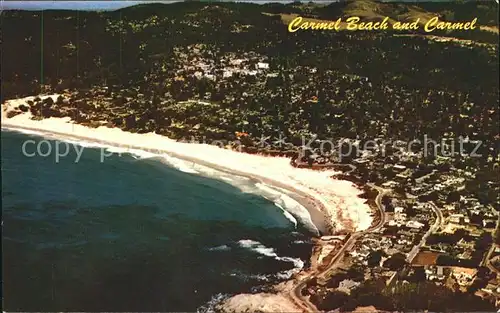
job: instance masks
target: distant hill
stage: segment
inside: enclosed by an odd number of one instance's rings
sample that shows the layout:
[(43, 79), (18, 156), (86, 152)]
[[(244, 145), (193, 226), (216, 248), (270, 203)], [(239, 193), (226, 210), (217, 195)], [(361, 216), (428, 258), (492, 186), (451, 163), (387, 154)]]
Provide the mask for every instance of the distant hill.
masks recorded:
[(183, 9), (187, 7), (211, 4), (215, 5), (219, 3), (223, 5), (238, 6), (246, 9), (258, 7), (264, 12), (275, 14), (295, 14), (306, 15), (311, 18), (324, 19), (330, 19), (355, 15), (370, 20), (378, 20), (388, 15), (394, 20), (413, 20), (419, 16), (424, 23), (430, 18), (437, 15), (449, 21), (457, 21), (470, 20), (477, 17), (480, 25), (486, 25), (492, 27), (498, 26), (497, 18), (499, 5), (493, 0), (461, 0), (457, 1), (439, 0), (385, 0), (381, 1), (367, 0), (346, 1), (342, 0), (332, 1), (328, 0), (302, 1), (278, 0), (273, 1), (245, 0), (171, 0), (159, 1), (82, 1), (78, 2), (64, 1), (7, 1), (3, 3), (2, 10), (57, 10), (61, 9), (90, 11), (103, 10), (127, 10), (131, 8), (140, 9), (142, 14), (148, 12), (152, 14), (156, 10), (165, 11), (179, 8)]
[[(432, 17), (437, 16), (448, 21), (464, 21), (471, 20), (477, 17), (479, 25), (498, 26), (498, 4), (493, 1), (462, 1), (458, 2), (442, 1), (389, 1), (358, 0), (354, 1), (345, 1), (333, 2), (321, 5), (299, 2), (283, 5), (286, 9), (293, 11), (287, 13), (305, 13), (321, 19), (332, 19), (340, 17), (357, 16), (372, 20), (378, 20), (388, 16), (395, 20), (402, 21), (413, 20), (419, 17), (425, 22)], [(280, 5), (275, 5), (273, 9), (278, 10)]]
[[(352, 42), (350, 35), (335, 32), (297, 33), (291, 36), (283, 24), (297, 16), (319, 20), (335, 20), (340, 17), (359, 16), (366, 20), (380, 20), (386, 16), (399, 21), (412, 20), (418, 17), (425, 21), (434, 16), (449, 21), (465, 21), (477, 17), (481, 28), (474, 31), (434, 31), (430, 39), (434, 42), (454, 41), (460, 45), (489, 45), (494, 51), (498, 44), (498, 27), (496, 21), (499, 6), (491, 1), (480, 1), (455, 3), (417, 2), (413, 3), (391, 2), (380, 2), (372, 0), (359, 0), (323, 3), (313, 2), (267, 3), (245, 2), (220, 2), (180, 1), (167, 4), (161, 3), (145, 3), (116, 10), (103, 12), (62, 10), (32, 11), (4, 11), (2, 17), (2, 41), (12, 48), (5, 51), (3, 60), (23, 60), (18, 62), (4, 62), (2, 69), (2, 84), (12, 81), (16, 88), (4, 88), (2, 96), (7, 93), (22, 94), (29, 84), (38, 84), (33, 77), (45, 82), (60, 76), (67, 77), (86, 76), (90, 83), (111, 72), (116, 77), (123, 77), (123, 71), (134, 77), (121, 79), (128, 82), (134, 82), (145, 75), (140, 72), (161, 58), (171, 59), (175, 48), (204, 43), (211, 55), (231, 51), (254, 51), (278, 60), (290, 52), (290, 58), (299, 60), (311, 44), (318, 46), (323, 45), (322, 40), (329, 42), (339, 42), (338, 51), (360, 44), (360, 39), (380, 45), (379, 39), (397, 42), (411, 39), (390, 38), (400, 36), (421, 36), (426, 34), (411, 32), (361, 32), (355, 35), (356, 42)], [(43, 49), (44, 78), (40, 77), (41, 60), (40, 53)], [(408, 57), (406, 51), (401, 51), (401, 57)], [(311, 64), (316, 64), (315, 60), (305, 58)], [(366, 60), (367, 51), (359, 60)], [(379, 66), (385, 69), (388, 63)], [(328, 42), (327, 47), (332, 48), (332, 44)], [(360, 64), (357, 59), (352, 64)], [(388, 48), (380, 46), (381, 50)]]

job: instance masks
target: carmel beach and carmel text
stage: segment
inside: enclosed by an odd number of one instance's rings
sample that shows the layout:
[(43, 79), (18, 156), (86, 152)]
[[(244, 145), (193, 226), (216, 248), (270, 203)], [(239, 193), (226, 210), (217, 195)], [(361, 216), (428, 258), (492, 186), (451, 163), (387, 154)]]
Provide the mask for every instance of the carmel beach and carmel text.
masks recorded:
[(298, 16), (288, 24), (288, 32), (295, 32), (301, 30), (332, 30), (336, 31), (343, 30), (355, 31), (372, 30), (418, 30), (421, 26), (425, 32), (431, 32), (437, 30), (473, 30), (477, 28), (477, 18), (466, 22), (449, 22), (440, 20), (437, 16), (432, 18), (427, 21), (423, 21), (419, 18), (412, 21), (406, 21), (404, 22), (391, 20), (387, 17), (380, 21), (364, 21), (359, 17), (355, 16), (349, 17), (344, 20), (341, 17), (334, 21), (307, 20), (299, 16)]

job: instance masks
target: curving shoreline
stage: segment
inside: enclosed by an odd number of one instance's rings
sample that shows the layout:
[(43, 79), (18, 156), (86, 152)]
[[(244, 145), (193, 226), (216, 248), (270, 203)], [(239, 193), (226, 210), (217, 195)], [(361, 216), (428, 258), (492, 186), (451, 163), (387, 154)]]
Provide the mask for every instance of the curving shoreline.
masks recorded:
[[(271, 188), (281, 188), (280, 192), (287, 191), (287, 195), (306, 208), (309, 213), (314, 224), (321, 233), (312, 235), (315, 237), (329, 235), (334, 233), (333, 229), (327, 225), (324, 213), (325, 208), (323, 204), (312, 196), (307, 193), (275, 180), (253, 174), (231, 170), (225, 167), (195, 158), (185, 156), (180, 154), (162, 151), (170, 156), (186, 161), (193, 162), (197, 164), (230, 174), (249, 178), (254, 181), (263, 183), (267, 185)], [(287, 303), (290, 299), (287, 292), (283, 291), (276, 294), (269, 293), (261, 294), (238, 294), (231, 297), (222, 303), (223, 311), (232, 311), (228, 308), (233, 305), (237, 308), (235, 312), (243, 308), (248, 308), (256, 305), (257, 309), (265, 301), (265, 306), (279, 311), (282, 305), (286, 307), (288, 311), (293, 312), (297, 305), (295, 301)], [(113, 147), (121, 147), (112, 142), (97, 140), (87, 137), (71, 135), (32, 127), (21, 127), (15, 124), (5, 123), (2, 118), (2, 129), (17, 131), (31, 131), (40, 133), (40, 136), (50, 139), (73, 140), (81, 140)], [(283, 283), (286, 283), (296, 280), (296, 275), (302, 273), (307, 268), (302, 268), (298, 273)], [(127, 148), (148, 151), (138, 146), (131, 145)]]
[[(327, 223), (324, 216), (325, 208), (323, 204), (312, 196), (287, 184), (258, 175), (232, 169), (210, 162), (197, 158), (184, 155), (166, 150), (159, 149), (152, 151), (141, 146), (131, 145), (127, 145), (127, 148), (134, 149), (161, 154), (166, 154), (172, 157), (186, 161), (191, 162), (233, 175), (248, 178), (255, 182), (263, 183), (274, 189), (277, 187), (288, 192), (286, 194), (306, 208), (310, 215), (313, 223), (320, 233), (315, 236), (333, 234), (333, 230)], [(98, 144), (121, 148), (121, 146), (111, 141), (96, 140), (93, 138), (52, 131), (48, 131), (42, 128), (26, 127), (2, 121), (2, 128), (15, 131), (32, 131), (39, 132), (45, 135), (54, 135), (63, 140), (82, 140)]]
[(8, 118), (6, 114), (33, 97), (6, 101), (2, 106), (2, 127), (21, 130), (36, 131), (70, 139), (84, 140), (114, 147), (142, 150), (159, 154), (166, 154), (189, 162), (193, 162), (204, 166), (228, 173), (249, 178), (280, 190), (307, 209), (313, 224), (317, 227), (321, 234), (325, 235), (368, 228), (372, 224), (371, 209), (364, 199), (358, 197), (363, 192), (350, 182), (331, 178), (337, 171), (327, 169), (320, 171), (295, 167), (290, 164), (290, 159), (283, 157), (270, 157), (261, 155), (249, 154), (205, 144), (179, 142), (163, 136), (152, 133), (142, 134), (126, 132), (119, 129), (102, 126), (97, 128), (92, 128), (71, 122), (70, 118), (49, 118), (38, 120), (33, 120), (30, 112), (21, 113), (12, 117)]
[[(73, 140), (80, 140), (107, 146), (153, 152), (159, 156), (163, 154), (230, 174), (248, 178), (257, 183), (261, 183), (292, 198), (307, 210), (311, 221), (319, 231), (313, 237), (343, 233), (360, 232), (373, 226), (372, 210), (365, 200), (358, 196), (363, 193), (351, 182), (331, 178), (339, 172), (328, 169), (317, 170), (294, 167), (289, 158), (267, 156), (243, 153), (210, 145), (179, 142), (153, 133), (145, 134), (129, 133), (116, 128), (101, 127), (93, 128), (73, 123), (69, 117), (34, 120), (29, 112), (23, 113), (7, 118), (7, 113), (26, 101), (26, 98), (4, 102), (2, 106), (2, 128), (18, 131), (36, 131), (52, 139)], [(242, 294), (228, 302), (234, 305), (250, 307), (261, 304), (265, 305), (258, 299), (268, 299), (270, 305), (282, 302), (285, 298), (291, 302), (283, 303), (289, 312), (291, 307), (304, 309), (308, 302), (295, 295), (311, 274), (309, 269), (303, 269), (289, 280), (275, 287), (277, 294), (260, 294), (259, 296)], [(352, 216), (359, 217), (355, 228), (351, 228), (353, 223)]]

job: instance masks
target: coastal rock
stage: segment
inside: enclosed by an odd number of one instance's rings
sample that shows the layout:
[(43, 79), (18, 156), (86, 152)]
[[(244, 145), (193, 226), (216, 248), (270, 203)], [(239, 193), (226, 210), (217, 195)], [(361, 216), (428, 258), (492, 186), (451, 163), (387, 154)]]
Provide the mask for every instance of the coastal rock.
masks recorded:
[(46, 98), (41, 102), (43, 103), (45, 108), (50, 108), (54, 103), (54, 99), (53, 101), (52, 97), (48, 97)]
[(18, 105), (20, 106), (18, 107), (21, 112), (27, 112), (29, 111), (29, 107), (25, 105), (21, 104), (22, 105)]
[(38, 107), (34, 106), (33, 105), (30, 109), (30, 112), (32, 116), (36, 116), (40, 115), (40, 111)]
[(136, 119), (135, 115), (130, 115), (124, 119), (126, 129), (131, 129), (136, 127)]
[(7, 118), (11, 118), (17, 115), (21, 114), (21, 112), (16, 110), (10, 110), (12, 111), (8, 111), (6, 116)]
[(58, 96), (56, 102), (57, 105), (62, 105), (63, 103), (64, 97), (60, 96)]
[(114, 126), (119, 127), (123, 125), (123, 118), (114, 118), (110, 121), (112, 122)]
[(358, 307), (352, 312), (355, 313), (362, 313), (371, 312), (375, 313), (380, 312), (386, 312), (384, 311), (377, 310), (374, 306), (365, 306), (363, 307)]
[(277, 294), (261, 293), (256, 294), (240, 294), (226, 300), (218, 306), (218, 309), (224, 312), (236, 313), (247, 312), (302, 312), (299, 308), (285, 296)]

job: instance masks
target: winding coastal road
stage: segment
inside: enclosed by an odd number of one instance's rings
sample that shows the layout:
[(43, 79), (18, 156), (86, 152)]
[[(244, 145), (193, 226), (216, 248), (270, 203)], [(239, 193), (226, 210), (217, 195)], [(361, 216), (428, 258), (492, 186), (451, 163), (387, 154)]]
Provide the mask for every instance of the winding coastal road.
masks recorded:
[(485, 264), (490, 270), (492, 272), (497, 274), (497, 276), (500, 275), (500, 270), (493, 265), (492, 262), (495, 258), (491, 258), (491, 256), (493, 253), (496, 247), (495, 243), (494, 245), (493, 243), (487, 254), (485, 260)]
[[(253, 173), (245, 172), (210, 162), (197, 157), (189, 156), (176, 153), (170, 150), (155, 148), (154, 153), (161, 153), (187, 161), (192, 162), (234, 175), (246, 177), (259, 182), (286, 190), (290, 192), (290, 196), (303, 205), (310, 208), (312, 212), (318, 211), (318, 214), (311, 214), (311, 218), (314, 219), (314, 215), (318, 215), (318, 217), (314, 224), (320, 225), (324, 222), (320, 221), (319, 215), (325, 214), (325, 212), (317, 209), (323, 205), (320, 200), (304, 191), (293, 187), (283, 181), (279, 181)], [(384, 215), (381, 203), (381, 198), (386, 191), (376, 186), (371, 186), (379, 191), (375, 201), (381, 214), (377, 224), (364, 231), (353, 233), (331, 260), (329, 264), (324, 270), (308, 273), (308, 275), (299, 281), (289, 294), (294, 303), (300, 308), (307, 312), (314, 312), (319, 311), (306, 297), (302, 296), (301, 292), (311, 278), (316, 275), (324, 275), (337, 265), (342, 258), (345, 251), (351, 248), (359, 237), (366, 233), (380, 228), (385, 221)], [(95, 138), (87, 136), (76, 135), (72, 133), (65, 133), (58, 131), (41, 129), (2, 122), (2, 127), (16, 130), (24, 130), (41, 131), (67, 139), (88, 140), (105, 145), (116, 146), (122, 146), (114, 142)], [(129, 149), (138, 149), (152, 152), (145, 146), (129, 144), (125, 146)], [(350, 166), (352, 172), (354, 168)], [(325, 229), (327, 233), (329, 229)]]
[[(485, 257), (484, 261), (484, 265), (488, 267), (489, 268), (491, 272), (495, 273), (497, 276), (500, 275), (500, 270), (494, 266), (492, 262), (494, 259), (500, 257), (498, 256), (493, 258), (491, 257), (495, 250), (497, 246), (495, 242), (493, 242)], [(500, 221), (500, 217), (497, 219), (496, 232), (500, 231), (499, 228)]]
[(324, 278), (331, 270), (335, 268), (342, 259), (345, 252), (351, 250), (357, 240), (365, 234), (379, 230), (385, 224), (385, 213), (381, 201), (383, 196), (391, 191), (368, 183), (368, 186), (378, 191), (375, 201), (379, 215), (380, 216), (376, 224), (365, 230), (353, 233), (350, 236), (343, 246), (339, 249), (331, 260), (327, 267), (322, 270), (317, 271), (313, 271), (299, 281), (297, 285), (290, 291), (289, 295), (293, 302), (305, 312), (319, 312), (315, 305), (310, 302), (308, 298), (302, 295), (302, 291), (313, 278)]
[(432, 202), (428, 202), (428, 204), (433, 211), (436, 216), (436, 218), (435, 222), (429, 229), (422, 237), (420, 242), (415, 246), (412, 249), (408, 254), (406, 259), (408, 263), (411, 263), (420, 250), (423, 245), (425, 244), (428, 237), (442, 226), (444, 219), (442, 212), (435, 204), (435, 203), (431, 201)]

